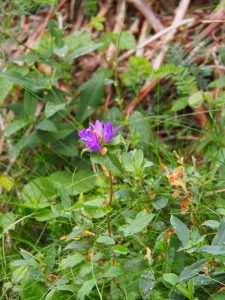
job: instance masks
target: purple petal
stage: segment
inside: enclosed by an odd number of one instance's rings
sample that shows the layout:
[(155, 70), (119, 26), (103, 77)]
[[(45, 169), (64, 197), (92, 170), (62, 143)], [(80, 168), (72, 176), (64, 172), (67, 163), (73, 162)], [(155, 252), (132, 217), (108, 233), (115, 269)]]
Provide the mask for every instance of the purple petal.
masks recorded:
[(78, 134), (81, 139), (85, 142), (92, 140), (93, 133), (92, 132), (90, 128), (86, 129), (83, 129), (78, 131)]
[(112, 122), (108, 122), (104, 124), (104, 143), (106, 144), (110, 143), (113, 137), (112, 128)]
[(112, 131), (112, 133), (113, 137), (114, 137), (120, 128), (122, 126), (119, 126), (115, 127)]
[(96, 134), (93, 134), (93, 137), (91, 141), (86, 142), (86, 146), (88, 147), (95, 152), (100, 152), (101, 148), (101, 146), (100, 145), (97, 137)]
[(86, 129), (83, 129), (78, 131), (78, 134), (80, 138), (81, 138), (84, 143), (85, 141), (86, 146), (95, 152), (99, 152), (101, 149), (101, 147), (99, 143), (97, 135), (95, 133), (94, 134), (90, 128)]
[(101, 137), (102, 139), (103, 135), (103, 122), (102, 122), (98, 120), (96, 120), (95, 124), (91, 124), (92, 129), (97, 133), (97, 135)]

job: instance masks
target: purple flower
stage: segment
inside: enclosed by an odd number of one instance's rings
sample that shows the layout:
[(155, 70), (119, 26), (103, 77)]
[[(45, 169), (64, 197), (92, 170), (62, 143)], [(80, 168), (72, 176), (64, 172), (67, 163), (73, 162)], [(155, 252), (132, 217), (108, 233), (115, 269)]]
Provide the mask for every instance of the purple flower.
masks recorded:
[(110, 143), (112, 139), (115, 135), (119, 129), (120, 128), (119, 126), (113, 129), (112, 126), (112, 122), (107, 122), (109, 123), (105, 123), (104, 126), (104, 143), (106, 144)]
[(115, 135), (119, 129), (121, 127), (117, 127), (113, 129), (112, 124), (112, 122), (103, 123), (102, 121), (96, 120), (95, 124), (91, 124), (89, 128), (87, 129), (83, 129), (78, 131), (79, 136), (86, 145), (88, 147), (95, 152), (100, 152), (101, 150), (101, 145), (103, 141), (106, 144), (110, 143), (112, 139)]

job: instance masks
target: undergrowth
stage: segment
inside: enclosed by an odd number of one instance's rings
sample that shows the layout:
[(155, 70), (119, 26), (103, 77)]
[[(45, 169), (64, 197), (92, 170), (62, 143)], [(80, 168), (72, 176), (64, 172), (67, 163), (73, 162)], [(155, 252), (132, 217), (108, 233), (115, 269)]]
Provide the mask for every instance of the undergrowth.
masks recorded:
[[(61, 17), (55, 1), (48, 0), (32, 3), (13, 0), (1, 7), (2, 27), (0, 34), (1, 42), (0, 102), (1, 106), (0, 122), (2, 131), (0, 142), (1, 157), (0, 166), (0, 215), (1, 239), (0, 252), (1, 266), (0, 271), (1, 299), (41, 300), (88, 299), (133, 300), (138, 299), (165, 300), (169, 299), (212, 300), (224, 299), (225, 268), (224, 264), (225, 248), (225, 220), (224, 189), (225, 167), (224, 116), (225, 95), (222, 90), (225, 86), (224, 75), (216, 81), (209, 61), (199, 66), (189, 59), (189, 54), (180, 45), (171, 47), (165, 63), (155, 71), (147, 58), (132, 55), (121, 71), (116, 63), (112, 66), (105, 56), (110, 44), (116, 46), (118, 52), (135, 49), (136, 39), (128, 30), (104, 33), (105, 19), (96, 15), (99, 3), (94, 0), (76, 4), (78, 9), (83, 9), (88, 19), (88, 27), (97, 32), (94, 39), (91, 30), (82, 29), (70, 34), (61, 25)], [(50, 18), (47, 31), (33, 47), (27, 48), (17, 38), (19, 29), (12, 26), (15, 14), (19, 21), (22, 14), (32, 14), (49, 8), (51, 3), (55, 17)], [(158, 81), (149, 98), (128, 115), (123, 113), (127, 104), (138, 95), (145, 82)], [(12, 43), (25, 50), (11, 58), (7, 52), (7, 46)], [(104, 57), (104, 64), (89, 66), (95, 52)], [(119, 129), (107, 139), (106, 132), (110, 122)], [(104, 129), (92, 128), (96, 120), (104, 121)], [(106, 90), (111, 95), (109, 105), (105, 108)], [(224, 51), (217, 52), (218, 60), (223, 61)], [(84, 128), (90, 128), (84, 135), (78, 134)]]

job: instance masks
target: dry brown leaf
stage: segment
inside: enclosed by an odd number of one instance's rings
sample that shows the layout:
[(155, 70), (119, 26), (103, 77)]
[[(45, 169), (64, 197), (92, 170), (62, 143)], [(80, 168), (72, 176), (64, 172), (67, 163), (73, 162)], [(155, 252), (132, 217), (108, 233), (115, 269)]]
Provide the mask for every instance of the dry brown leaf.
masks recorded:
[(152, 253), (150, 249), (151, 248), (146, 247), (146, 255), (143, 257), (149, 262), (149, 264), (152, 259)]
[(187, 212), (189, 207), (190, 200), (188, 196), (185, 196), (181, 201), (180, 206), (182, 216), (183, 214), (184, 216)]

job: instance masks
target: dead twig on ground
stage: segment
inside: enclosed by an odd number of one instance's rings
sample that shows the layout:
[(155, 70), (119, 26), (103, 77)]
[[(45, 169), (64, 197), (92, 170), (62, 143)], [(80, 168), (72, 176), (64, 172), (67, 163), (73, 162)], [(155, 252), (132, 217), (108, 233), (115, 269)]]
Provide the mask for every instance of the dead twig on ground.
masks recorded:
[[(176, 31), (176, 29), (173, 29), (167, 34), (163, 42), (164, 42), (164, 45), (161, 51), (154, 61), (153, 66), (154, 69), (158, 69), (158, 68), (162, 63), (167, 52), (169, 48), (169, 42), (172, 41), (175, 35)], [(188, 7), (190, 3), (190, 0), (181, 0), (178, 7), (177, 7), (174, 19), (172, 25), (175, 25), (180, 23), (184, 17), (187, 11)]]
[(196, 21), (195, 20), (194, 18), (190, 18), (188, 19), (182, 20), (181, 22), (174, 25), (172, 25), (166, 28), (152, 36), (151, 36), (143, 41), (135, 50), (130, 50), (122, 54), (118, 59), (119, 62), (122, 61), (127, 58), (131, 55), (135, 53), (137, 50), (145, 47), (149, 45), (160, 38), (164, 35), (173, 30), (182, 26), (187, 25), (194, 25), (192, 24)]
[(151, 8), (142, 0), (128, 0), (128, 3), (132, 4), (135, 8), (141, 12), (141, 13), (146, 19), (150, 25), (151, 25), (155, 32), (159, 32), (164, 29), (164, 26), (160, 21), (155, 15)]

